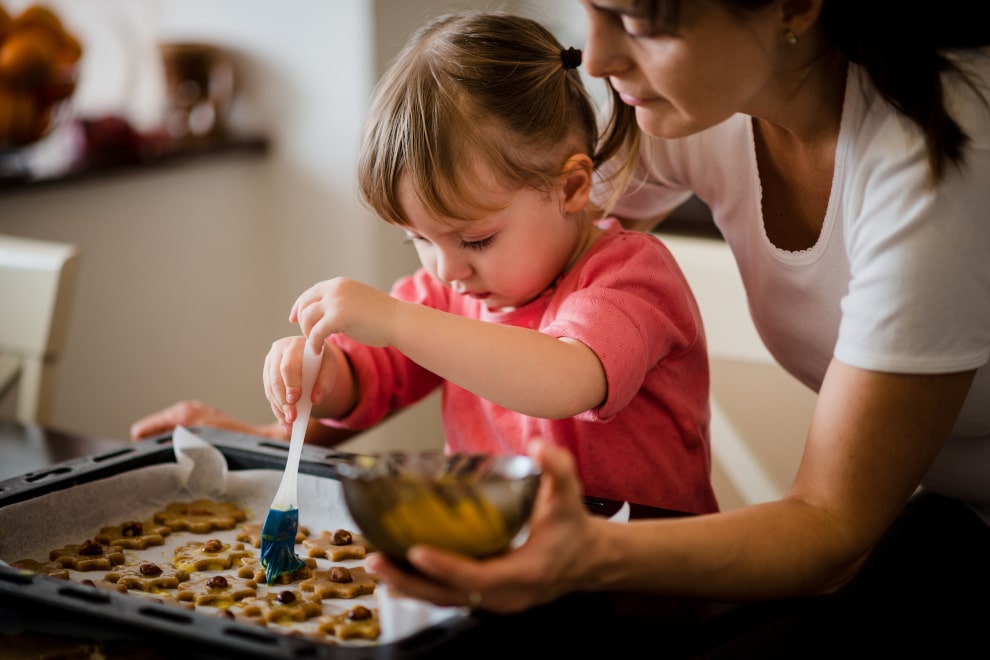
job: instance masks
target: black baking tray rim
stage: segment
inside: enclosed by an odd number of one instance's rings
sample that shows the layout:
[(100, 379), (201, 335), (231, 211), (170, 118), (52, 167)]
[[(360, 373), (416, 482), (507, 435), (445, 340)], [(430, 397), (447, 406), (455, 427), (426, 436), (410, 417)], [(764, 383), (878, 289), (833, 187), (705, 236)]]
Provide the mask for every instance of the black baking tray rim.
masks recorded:
[[(452, 617), (394, 642), (371, 645), (336, 645), (274, 631), (254, 624), (237, 622), (132, 596), (98, 590), (76, 583), (21, 571), (0, 564), (0, 627), (75, 635), (89, 639), (137, 639), (169, 652), (197, 658), (330, 658), (344, 660), (406, 659), (435, 657), (451, 639), (477, 627), (481, 620), (474, 615)], [(147, 466), (175, 461), (170, 434), (138, 442), (120, 449), (60, 463), (0, 482), (0, 507)], [(190, 429), (223, 453), (230, 470), (259, 469), (284, 469), (289, 444), (255, 436), (204, 427)], [(338, 464), (349, 461), (355, 454), (304, 445), (299, 472), (336, 480)]]

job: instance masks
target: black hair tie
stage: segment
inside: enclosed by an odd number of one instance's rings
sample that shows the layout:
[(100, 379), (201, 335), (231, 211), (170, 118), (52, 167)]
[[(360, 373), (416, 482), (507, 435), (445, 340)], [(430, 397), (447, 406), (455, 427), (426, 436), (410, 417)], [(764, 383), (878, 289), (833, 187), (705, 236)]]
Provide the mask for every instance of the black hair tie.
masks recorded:
[(564, 69), (576, 69), (581, 64), (582, 58), (582, 51), (573, 47), (570, 47), (561, 51), (561, 60)]

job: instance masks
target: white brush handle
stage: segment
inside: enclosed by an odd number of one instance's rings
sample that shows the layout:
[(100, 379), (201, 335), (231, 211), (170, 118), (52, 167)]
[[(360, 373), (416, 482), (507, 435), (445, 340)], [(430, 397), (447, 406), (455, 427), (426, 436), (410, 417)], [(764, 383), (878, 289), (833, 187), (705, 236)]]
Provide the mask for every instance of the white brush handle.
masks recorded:
[(289, 451), (285, 471), (279, 488), (271, 507), (280, 510), (290, 510), (297, 507), (297, 481), (298, 467), (312, 406), (311, 395), (322, 360), (322, 352), (314, 353), (307, 342), (304, 350), (300, 401), (296, 403), (297, 415), (292, 426)]

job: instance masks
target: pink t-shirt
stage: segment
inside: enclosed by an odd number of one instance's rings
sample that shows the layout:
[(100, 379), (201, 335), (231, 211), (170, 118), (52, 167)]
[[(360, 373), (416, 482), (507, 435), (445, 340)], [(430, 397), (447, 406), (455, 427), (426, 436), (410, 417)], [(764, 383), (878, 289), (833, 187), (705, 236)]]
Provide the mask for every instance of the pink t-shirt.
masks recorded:
[(370, 428), (390, 413), (420, 400), (437, 387), (443, 387), (442, 410), (447, 452), (524, 453), (527, 442), (538, 436), (570, 450), (575, 457), (585, 494), (696, 513), (717, 511), (717, 502), (710, 482), (709, 405), (709, 370), (705, 337), (697, 305), (674, 258), (655, 235), (624, 230), (612, 219), (601, 222), (604, 232), (581, 260), (537, 299), (511, 312), (491, 312), (478, 301), (456, 293), (421, 270), (396, 282), (391, 293), (397, 297), (474, 319), (534, 329), (554, 337), (569, 337), (587, 345), (598, 355), (607, 376), (608, 396), (601, 406), (564, 420), (544, 419), (520, 414), (479, 397), (427, 371), (396, 350), (367, 347), (339, 334), (329, 338), (348, 353), (360, 387), (359, 403), (348, 417), (323, 423), (354, 429)]

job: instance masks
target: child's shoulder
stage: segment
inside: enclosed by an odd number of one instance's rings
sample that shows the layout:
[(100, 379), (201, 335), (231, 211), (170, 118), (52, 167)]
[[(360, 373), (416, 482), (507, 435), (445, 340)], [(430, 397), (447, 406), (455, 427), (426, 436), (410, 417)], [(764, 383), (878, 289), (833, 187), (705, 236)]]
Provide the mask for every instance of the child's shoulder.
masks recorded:
[(597, 277), (612, 274), (625, 273), (624, 277), (632, 273), (646, 274), (651, 272), (654, 276), (677, 269), (676, 259), (660, 238), (653, 234), (639, 230), (625, 229), (616, 219), (605, 219), (597, 223), (602, 230), (595, 243), (581, 260), (576, 270), (582, 271), (585, 277)]

